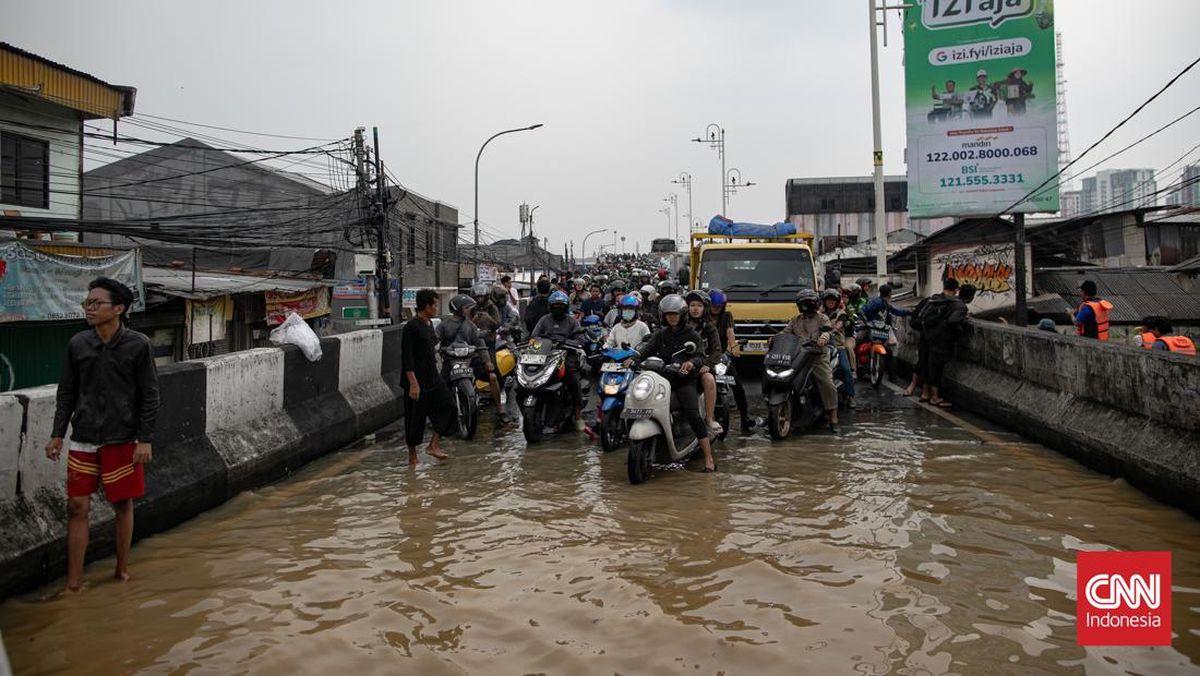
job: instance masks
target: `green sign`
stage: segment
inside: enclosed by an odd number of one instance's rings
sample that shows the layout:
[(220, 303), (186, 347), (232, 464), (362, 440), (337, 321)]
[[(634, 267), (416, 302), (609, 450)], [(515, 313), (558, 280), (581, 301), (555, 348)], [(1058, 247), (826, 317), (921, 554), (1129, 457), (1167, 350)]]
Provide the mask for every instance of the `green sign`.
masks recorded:
[(369, 317), (369, 308), (366, 306), (348, 306), (342, 308), (342, 319), (365, 319)]
[(916, 0), (904, 15), (908, 169), (908, 209), (911, 218), (993, 215), (1003, 212), (1055, 212), (1060, 209), (1057, 179), (1032, 195), (1028, 194), (1057, 172), (1056, 66), (1052, 0)]

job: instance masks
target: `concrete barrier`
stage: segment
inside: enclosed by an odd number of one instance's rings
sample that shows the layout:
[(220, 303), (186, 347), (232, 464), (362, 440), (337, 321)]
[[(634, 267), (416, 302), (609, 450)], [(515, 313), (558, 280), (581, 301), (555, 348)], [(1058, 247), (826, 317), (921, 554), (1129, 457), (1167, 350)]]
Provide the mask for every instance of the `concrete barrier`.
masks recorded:
[[(966, 329), (955, 359), (946, 370), (943, 391), (956, 404), (1083, 462), (1093, 469), (1124, 478), (1157, 499), (1200, 516), (1200, 400), (1191, 393), (1200, 392), (1200, 362), (1193, 358), (979, 321)], [(898, 358), (912, 364), (916, 354), (916, 334), (901, 328)]]
[[(161, 404), (152, 462), (146, 467), (147, 493), (136, 503), (135, 538), (165, 530), (227, 500), (239, 492), (282, 477), (315, 458), (342, 447), (400, 418), (403, 408), (394, 393), (399, 382), (399, 326), (322, 339), (323, 360), (309, 363), (296, 347), (264, 348), (159, 368)], [(65, 574), (65, 458), (56, 463), (45, 458), (43, 448), (51, 432), (55, 403), (54, 385), (0, 394), (0, 598), (47, 582)], [(93, 500), (91, 560), (112, 552), (112, 509), (103, 499)]]

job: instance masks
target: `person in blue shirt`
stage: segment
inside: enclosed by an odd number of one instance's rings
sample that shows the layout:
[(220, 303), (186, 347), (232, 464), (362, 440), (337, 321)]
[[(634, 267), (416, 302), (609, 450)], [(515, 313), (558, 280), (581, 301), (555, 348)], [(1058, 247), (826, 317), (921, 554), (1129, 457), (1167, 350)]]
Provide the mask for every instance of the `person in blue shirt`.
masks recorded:
[(602, 295), (601, 287), (597, 284), (592, 284), (590, 290), (590, 296), (581, 303), (582, 314), (585, 316), (595, 315), (603, 318), (607, 312), (608, 306)]
[(894, 306), (889, 302), (893, 291), (892, 285), (884, 284), (879, 289), (879, 295), (866, 303), (860, 313), (867, 322), (883, 320), (890, 325), (893, 316), (907, 316), (911, 314), (910, 310)]

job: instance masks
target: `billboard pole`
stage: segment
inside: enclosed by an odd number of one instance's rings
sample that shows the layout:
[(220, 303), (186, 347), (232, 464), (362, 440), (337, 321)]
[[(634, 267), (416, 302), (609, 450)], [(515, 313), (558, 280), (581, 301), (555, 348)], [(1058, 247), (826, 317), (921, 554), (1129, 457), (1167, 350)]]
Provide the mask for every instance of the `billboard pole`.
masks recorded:
[(868, 0), (869, 9), (871, 78), (872, 94), (873, 149), (875, 210), (874, 217), (874, 236), (875, 240), (877, 285), (885, 283), (887, 276), (886, 225), (884, 193), (883, 156), (880, 107), (877, 23), (876, 15), (877, 9), (877, 0)]
[(1014, 249), (1015, 279), (1016, 298), (1015, 303), (1015, 324), (1020, 327), (1028, 326), (1026, 271), (1026, 257), (1025, 252), (1026, 246), (1025, 213), (1015, 213), (1014, 218), (1015, 245)]

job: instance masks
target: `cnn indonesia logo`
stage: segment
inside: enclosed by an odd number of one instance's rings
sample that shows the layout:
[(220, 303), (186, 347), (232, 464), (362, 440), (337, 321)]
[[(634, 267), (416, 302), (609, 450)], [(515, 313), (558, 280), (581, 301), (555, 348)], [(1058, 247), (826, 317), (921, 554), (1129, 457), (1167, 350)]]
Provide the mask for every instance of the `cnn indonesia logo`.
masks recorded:
[(1077, 642), (1081, 645), (1136, 646), (1143, 645), (1171, 645), (1171, 552), (1079, 552), (1077, 560)]

